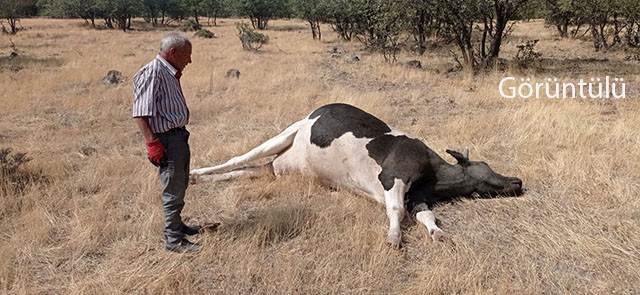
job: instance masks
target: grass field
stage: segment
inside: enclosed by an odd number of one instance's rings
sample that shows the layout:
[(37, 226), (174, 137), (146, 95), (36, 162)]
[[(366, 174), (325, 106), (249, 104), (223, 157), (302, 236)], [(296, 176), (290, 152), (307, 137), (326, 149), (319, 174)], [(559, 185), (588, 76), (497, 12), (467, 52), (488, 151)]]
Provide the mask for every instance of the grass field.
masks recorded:
[[(454, 64), (447, 47), (434, 48), (421, 57), (402, 52), (399, 62), (420, 59), (423, 69), (387, 64), (380, 55), (364, 52), (359, 44), (343, 42), (325, 26), (322, 41), (314, 41), (302, 21), (273, 21), (267, 33), (271, 40), (259, 53), (242, 51), (232, 19), (221, 20), (218, 27), (210, 27), (217, 39), (192, 38), (193, 57), (181, 80), (191, 112), (192, 169), (212, 165), (249, 150), (325, 103), (342, 102), (353, 104), (418, 137), (447, 160), (444, 149), (469, 147), (472, 160), (484, 160), (500, 173), (521, 178), (527, 191), (521, 198), (459, 200), (437, 206), (434, 212), (450, 240), (433, 244), (425, 227), (408, 218), (403, 222), (404, 247), (399, 251), (384, 244), (388, 222), (383, 206), (343, 190), (330, 190), (311, 179), (295, 176), (197, 184), (188, 189), (183, 215), (188, 223), (221, 221), (219, 231), (199, 237), (204, 249), (193, 255), (179, 255), (164, 251), (160, 185), (155, 168), (148, 163), (143, 138), (131, 118), (133, 74), (156, 55), (165, 29), (146, 29), (141, 22), (134, 23), (135, 31), (95, 30), (83, 26), (81, 20), (23, 19), (25, 29), (14, 36), (0, 35), (0, 148), (10, 148), (33, 159), (16, 171), (30, 181), (18, 192), (7, 176), (0, 183), (0, 294), (569, 294), (640, 294), (640, 99), (640, 62), (624, 60), (630, 53), (621, 50), (595, 53), (587, 40), (559, 39), (540, 20), (518, 24), (500, 56), (511, 60), (524, 40), (540, 39), (536, 48), (544, 55), (543, 69), (492, 71), (472, 77), (462, 72), (446, 72)], [(504, 99), (498, 93), (499, 80), (510, 75), (518, 77), (576, 79), (610, 75), (626, 79), (627, 100)], [(100, 81), (110, 69), (120, 70), (129, 80), (113, 88)], [(335, 46), (360, 55), (360, 63), (349, 63), (328, 53)], [(241, 70), (240, 80), (223, 78), (229, 68)], [(14, 49), (19, 57), (7, 58)]]

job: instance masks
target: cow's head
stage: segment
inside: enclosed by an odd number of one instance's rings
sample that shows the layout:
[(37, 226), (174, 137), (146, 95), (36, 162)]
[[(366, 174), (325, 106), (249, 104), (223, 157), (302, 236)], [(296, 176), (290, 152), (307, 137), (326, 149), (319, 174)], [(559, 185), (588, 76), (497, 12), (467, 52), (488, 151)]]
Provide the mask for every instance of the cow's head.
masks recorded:
[(480, 161), (469, 161), (468, 150), (463, 153), (451, 150), (445, 150), (457, 160), (457, 164), (461, 167), (464, 177), (465, 187), (474, 190), (470, 193), (476, 193), (482, 196), (513, 195), (518, 195), (522, 194), (522, 182), (519, 178), (513, 177), (506, 177), (495, 172), (485, 163)]

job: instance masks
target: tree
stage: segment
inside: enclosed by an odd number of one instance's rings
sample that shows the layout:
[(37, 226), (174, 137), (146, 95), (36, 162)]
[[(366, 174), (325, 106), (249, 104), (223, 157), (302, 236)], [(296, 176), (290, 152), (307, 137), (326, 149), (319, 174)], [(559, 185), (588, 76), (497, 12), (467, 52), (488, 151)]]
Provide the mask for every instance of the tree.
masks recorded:
[(295, 13), (301, 18), (307, 21), (310, 25), (313, 39), (321, 40), (322, 34), (320, 28), (320, 23), (326, 21), (328, 17), (329, 7), (327, 0), (293, 0), (292, 3)]
[(356, 38), (360, 41), (369, 49), (382, 52), (386, 61), (391, 62), (396, 62), (396, 54), (400, 51), (399, 43), (399, 39), (404, 27), (405, 13), (402, 0), (359, 0), (354, 2), (358, 5), (359, 13), (355, 15), (356, 23)]
[[(480, 1), (466, 0), (439, 0), (442, 9), (440, 14), (441, 20), (441, 34), (454, 40), (462, 53), (464, 67), (474, 70), (480, 67), (491, 67), (499, 55), (501, 46), (504, 39), (509, 35), (511, 28), (508, 23), (529, 0), (484, 0)], [(476, 24), (481, 33), (480, 43), (475, 46), (472, 37), (474, 28)]]
[(195, 21), (198, 26), (200, 25), (199, 21), (199, 17), (205, 15), (205, 0), (181, 0), (181, 4), (184, 10), (189, 16), (193, 17)]
[(454, 0), (452, 1), (439, 1), (440, 6), (442, 13), (439, 17), (442, 24), (440, 34), (447, 38), (452, 39), (456, 44), (462, 54), (463, 61), (462, 65), (472, 69), (476, 66), (474, 55), (474, 48), (471, 37), (472, 37), (474, 21), (480, 17), (480, 13), (475, 4), (476, 1), (468, 0)]
[(287, 7), (285, 0), (238, 0), (236, 9), (238, 13), (249, 18), (254, 29), (266, 29), (269, 20), (278, 17), (284, 16), (288, 14)]
[(640, 1), (634, 0), (621, 0), (621, 10), (626, 21), (625, 25), (626, 29), (625, 36), (626, 44), (631, 47), (640, 47)]
[(145, 20), (155, 26), (159, 24), (164, 24), (165, 20), (165, 16), (167, 11), (171, 4), (174, 4), (169, 0), (142, 0), (141, 3), (142, 13), (145, 18)]
[(105, 24), (110, 28), (114, 28), (113, 23), (115, 21), (116, 26), (124, 32), (131, 28), (131, 20), (133, 16), (139, 15), (142, 10), (142, 5), (141, 1), (123, 0), (97, 0), (98, 9), (103, 13), (102, 15), (105, 20)]
[(545, 20), (551, 24), (555, 25), (561, 37), (568, 37), (569, 35), (568, 27), (572, 24), (575, 24), (578, 18), (576, 11), (577, 10), (576, 1), (578, 0), (544, 0), (542, 3), (543, 5)]
[(204, 10), (206, 15), (208, 19), (208, 23), (210, 26), (210, 20), (213, 19), (213, 25), (217, 27), (217, 18), (222, 15), (226, 13), (225, 4), (222, 0), (205, 0), (204, 3)]
[(352, 39), (352, 37), (356, 30), (357, 19), (359, 14), (358, 9), (354, 1), (348, 0), (327, 0), (328, 9), (327, 14), (328, 22), (332, 24), (332, 29), (344, 40), (348, 41)]
[[(36, 6), (37, 0), (0, 0), (0, 15), (3, 19), (7, 20), (9, 27), (9, 33), (14, 34), (18, 31), (17, 25), (20, 18), (28, 16), (34, 14), (33, 10)], [(3, 25), (3, 30), (7, 30), (4, 27)]]
[[(621, 42), (620, 34), (622, 30), (622, 24), (620, 18), (620, 1), (616, 0), (585, 0), (576, 5), (576, 10), (579, 17), (584, 19), (585, 23), (589, 24), (589, 31), (592, 37), (594, 48), (597, 51), (604, 49), (608, 49)], [(609, 37), (613, 37), (611, 42), (609, 41)], [(613, 28), (610, 28), (609, 24), (613, 25)]]
[(406, 20), (406, 29), (412, 36), (416, 43), (415, 50), (421, 54), (424, 53), (426, 46), (426, 42), (429, 36), (438, 29), (439, 25), (437, 21), (437, 16), (439, 13), (439, 9), (435, 0), (404, 0), (402, 4), (404, 8), (404, 17)]

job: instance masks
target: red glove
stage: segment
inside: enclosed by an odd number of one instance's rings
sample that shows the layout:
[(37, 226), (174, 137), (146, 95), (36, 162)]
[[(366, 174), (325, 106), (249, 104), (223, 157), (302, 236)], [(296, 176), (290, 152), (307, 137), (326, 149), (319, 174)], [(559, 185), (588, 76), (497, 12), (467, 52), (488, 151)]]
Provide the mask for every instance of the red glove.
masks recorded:
[(146, 143), (148, 147), (148, 158), (151, 163), (157, 166), (159, 166), (164, 163), (165, 152), (165, 148), (163, 146), (160, 142), (158, 138)]

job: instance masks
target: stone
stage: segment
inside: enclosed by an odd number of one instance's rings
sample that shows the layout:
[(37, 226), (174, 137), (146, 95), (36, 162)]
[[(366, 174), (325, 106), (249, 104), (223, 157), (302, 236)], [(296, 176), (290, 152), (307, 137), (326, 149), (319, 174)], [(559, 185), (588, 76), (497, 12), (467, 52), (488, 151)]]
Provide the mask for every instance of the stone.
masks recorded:
[(123, 82), (125, 79), (121, 72), (115, 70), (111, 70), (106, 74), (108, 75), (104, 76), (102, 80), (104, 84), (109, 85), (116, 85)]
[(406, 63), (407, 67), (420, 69), (422, 68), (421, 62), (418, 60), (411, 60)]
[(240, 71), (236, 69), (229, 69), (226, 73), (226, 78), (235, 78), (239, 79), (240, 75)]
[(354, 53), (349, 54), (346, 58), (346, 61), (349, 62), (353, 63), (361, 61), (360, 60), (360, 58)]
[(87, 146), (82, 146), (79, 151), (82, 155), (86, 156), (90, 156), (98, 154), (97, 153), (97, 149), (93, 147)]

